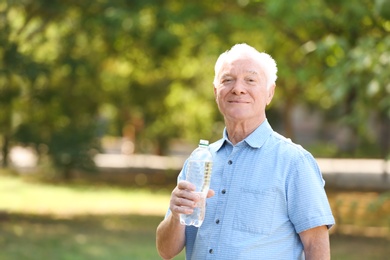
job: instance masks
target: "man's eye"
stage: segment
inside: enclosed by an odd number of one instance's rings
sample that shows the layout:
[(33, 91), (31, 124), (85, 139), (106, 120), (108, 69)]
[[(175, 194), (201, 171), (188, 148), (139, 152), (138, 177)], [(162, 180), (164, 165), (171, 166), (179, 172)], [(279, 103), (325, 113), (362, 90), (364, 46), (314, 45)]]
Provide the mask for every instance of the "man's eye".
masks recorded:
[(223, 78), (222, 83), (229, 83), (233, 80), (229, 79), (224, 79)]

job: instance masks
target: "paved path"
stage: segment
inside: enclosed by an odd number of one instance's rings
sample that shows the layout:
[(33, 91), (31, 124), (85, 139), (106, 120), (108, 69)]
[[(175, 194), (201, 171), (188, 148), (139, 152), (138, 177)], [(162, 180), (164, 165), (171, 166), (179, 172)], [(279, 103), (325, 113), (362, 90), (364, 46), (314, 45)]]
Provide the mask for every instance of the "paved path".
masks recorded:
[[(317, 161), (325, 179), (327, 188), (350, 190), (363, 190), (390, 191), (390, 161), (386, 161), (378, 159), (334, 159), (318, 158)], [(117, 170), (131, 169), (145, 170), (145, 172), (150, 172), (154, 170), (174, 170), (179, 171), (184, 163), (185, 157), (167, 157), (151, 155), (120, 155), (100, 154), (95, 157), (95, 161), (98, 166), (103, 169)]]
[(328, 159), (318, 158), (317, 161), (325, 179), (327, 187), (338, 189), (357, 190), (390, 191), (390, 161), (386, 161), (378, 159)]
[[(325, 179), (327, 188), (343, 189), (350, 190), (367, 190), (390, 191), (390, 161), (386, 161), (378, 159), (334, 159), (318, 158), (317, 161)], [(146, 174), (164, 170), (179, 171), (187, 157), (172, 156), (168, 157), (152, 155), (133, 155), (111, 154), (98, 154), (95, 158), (96, 165), (103, 171), (118, 172), (142, 172)], [(16, 147), (11, 150), (10, 155), (12, 162), (16, 167), (24, 169), (33, 168), (36, 166), (37, 160), (32, 151), (21, 147)]]

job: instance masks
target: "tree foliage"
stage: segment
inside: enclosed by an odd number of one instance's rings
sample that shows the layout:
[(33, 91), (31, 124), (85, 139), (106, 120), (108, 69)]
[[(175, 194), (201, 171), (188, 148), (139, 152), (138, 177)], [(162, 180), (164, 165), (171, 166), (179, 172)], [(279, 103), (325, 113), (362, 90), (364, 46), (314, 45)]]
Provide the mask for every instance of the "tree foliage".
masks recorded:
[[(212, 86), (213, 66), (218, 55), (236, 43), (245, 42), (269, 53), (277, 60), (279, 69), (277, 95), (269, 111), (282, 121), (287, 136), (294, 137), (291, 109), (299, 104), (321, 112), (329, 124), (348, 128), (355, 145), (344, 151), (351, 156), (383, 156), (388, 153), (390, 106), (389, 64), (390, 60), (390, 8), (387, 0), (359, 1), (310, 0), (306, 1), (258, 0), (216, 1), (135, 0), (131, 1), (117, 0), (110, 1), (8, 0), (0, 3), (0, 132), (2, 136), (3, 165), (6, 165), (9, 147), (16, 142), (35, 146), (38, 152), (47, 151), (55, 165), (66, 169), (91, 166), (91, 149), (98, 149), (98, 139), (104, 134), (122, 136), (124, 129), (130, 129), (135, 138), (137, 152), (165, 153), (170, 140), (177, 138), (195, 140), (207, 136), (214, 140), (219, 136), (223, 124), (214, 101)], [(382, 151), (377, 146), (378, 142), (382, 144)]]

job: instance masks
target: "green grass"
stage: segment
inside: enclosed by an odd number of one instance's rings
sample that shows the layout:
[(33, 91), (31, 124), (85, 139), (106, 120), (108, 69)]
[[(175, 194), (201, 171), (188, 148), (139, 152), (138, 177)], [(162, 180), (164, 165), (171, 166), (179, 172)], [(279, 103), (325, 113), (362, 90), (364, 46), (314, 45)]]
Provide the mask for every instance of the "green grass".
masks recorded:
[(374, 238), (357, 236), (335, 235), (331, 235), (331, 249), (332, 259), (337, 260), (382, 260), (389, 259), (390, 251), (390, 242), (388, 239), (380, 238)]
[(5, 216), (0, 223), (1, 236), (0, 243), (0, 259), (59, 259), (63, 260), (90, 259), (159, 259), (154, 243), (154, 231), (157, 224), (162, 218), (154, 216), (124, 215), (111, 215), (79, 216), (67, 219), (60, 219), (51, 216), (33, 215), (22, 215), (14, 214), (9, 217)]
[(57, 185), (33, 182), (23, 182), (18, 178), (0, 175), (0, 209), (6, 209), (11, 212), (18, 212), (63, 215), (90, 214), (98, 214), (113, 213), (124, 214), (128, 213), (135, 214), (162, 215), (166, 210), (169, 202), (169, 198), (163, 190), (153, 191), (142, 189), (130, 189), (106, 186), (71, 185), (57, 184)]
[[(158, 224), (162, 220), (169, 203), (169, 192), (162, 190), (154, 191), (143, 189), (130, 189), (106, 186), (66, 185), (55, 185), (23, 181), (19, 178), (0, 175), (0, 260), (27, 259), (51, 259), (68, 260), (107, 259), (160, 259), (155, 248), (155, 231)], [(183, 253), (175, 259), (184, 259)]]
[(155, 249), (154, 239), (155, 229), (161, 218), (155, 216), (119, 215), (80, 216), (70, 219), (59, 219), (48, 216), (26, 215), (12, 215), (5, 222), (4, 218), (0, 223), (1, 236), (0, 241), (0, 259), (54, 259), (65, 260), (70, 259), (74, 260), (78, 259), (82, 260), (87, 259), (160, 259)]
[[(43, 259), (74, 260), (105, 259), (160, 259), (155, 248), (155, 231), (158, 224), (162, 219), (169, 203), (170, 189), (162, 190), (154, 190), (112, 187), (108, 186), (68, 185), (62, 184), (56, 185), (25, 181), (15, 177), (0, 175), (0, 260), (13, 260), (24, 259), (28, 260)], [(332, 259), (341, 260), (368, 259), (385, 259), (390, 253), (389, 240), (385, 238), (367, 237), (357, 234), (350, 236), (345, 235), (340, 228), (335, 228), (331, 237)], [(379, 218), (375, 219), (371, 211), (366, 212), (363, 206), (356, 206), (355, 200), (362, 202), (363, 198), (366, 204), (375, 199), (375, 194), (341, 193), (332, 193), (329, 197), (338, 221), (349, 226), (355, 223), (362, 225), (366, 223), (386, 223), (389, 215), (389, 205), (386, 201), (383, 207), (376, 208)], [(183, 253), (174, 259), (184, 260)], [(370, 216), (369, 222), (366, 216)]]

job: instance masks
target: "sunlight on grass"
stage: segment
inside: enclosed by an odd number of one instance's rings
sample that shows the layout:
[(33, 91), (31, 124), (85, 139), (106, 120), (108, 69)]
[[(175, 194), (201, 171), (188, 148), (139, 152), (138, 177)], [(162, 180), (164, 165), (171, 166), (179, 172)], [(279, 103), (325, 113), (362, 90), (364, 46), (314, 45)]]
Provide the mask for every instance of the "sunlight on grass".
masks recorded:
[(161, 191), (153, 192), (145, 189), (139, 190), (105, 186), (92, 186), (57, 185), (27, 182), (15, 177), (5, 176), (0, 176), (0, 210), (19, 213), (51, 214), (56, 215), (102, 214), (110, 213), (127, 214), (158, 215), (163, 216), (165, 213), (169, 204), (169, 193)]
[[(28, 181), (22, 178), (0, 174), (0, 258), (13, 260), (26, 259), (30, 260), (51, 259), (67, 260), (72, 259), (88, 260), (93, 259), (130, 259), (134, 260), (153, 259), (160, 259), (155, 248), (155, 232), (167, 209), (169, 203), (170, 189), (162, 190), (139, 189), (101, 185), (49, 184)], [(332, 229), (331, 242), (332, 259), (348, 260), (357, 259), (385, 259), (382, 257), (390, 254), (388, 245), (390, 202), (388, 193), (381, 194), (362, 192), (327, 192), (338, 224)], [(367, 228), (376, 231), (375, 235), (366, 233)], [(185, 259), (183, 251), (175, 260)], [(377, 233), (384, 229), (383, 235)], [(355, 228), (351, 231), (345, 228)], [(361, 228), (356, 233), (356, 227)]]

